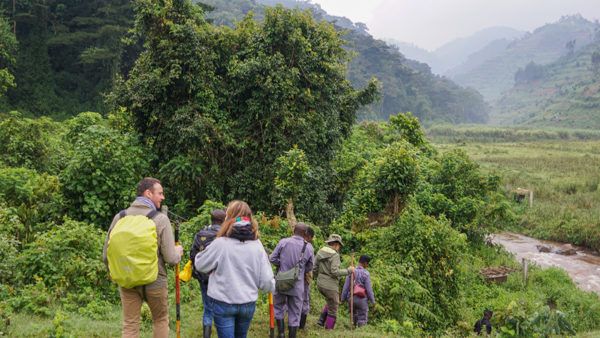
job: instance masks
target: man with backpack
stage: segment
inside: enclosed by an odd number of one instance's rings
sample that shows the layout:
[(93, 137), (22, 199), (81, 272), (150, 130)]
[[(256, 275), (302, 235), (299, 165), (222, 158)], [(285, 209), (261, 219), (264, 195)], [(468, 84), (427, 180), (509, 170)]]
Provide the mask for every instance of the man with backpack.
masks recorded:
[[(195, 261), (195, 258), (198, 252), (202, 251), (212, 243), (221, 227), (226, 215), (225, 211), (220, 209), (216, 209), (211, 212), (211, 224), (200, 230), (195, 235), (192, 247), (190, 250), (190, 260)], [(211, 336), (213, 317), (210, 299), (207, 295), (209, 278), (209, 274), (201, 273), (195, 269), (195, 264), (192, 265), (194, 266), (192, 276), (198, 280), (200, 284), (203, 306), (203, 337), (208, 338)]]
[(122, 337), (133, 338), (139, 337), (142, 303), (146, 301), (152, 314), (154, 338), (167, 338), (169, 334), (168, 303), (167, 298), (167, 275), (165, 263), (172, 265), (179, 263), (183, 252), (183, 247), (175, 245), (173, 233), (168, 216), (160, 211), (161, 204), (164, 199), (163, 188), (159, 180), (148, 177), (140, 181), (137, 188), (137, 197), (128, 209), (122, 211), (115, 216), (109, 228), (103, 251), (103, 259), (108, 268), (112, 280), (118, 283), (123, 312)]
[(351, 297), (353, 297), (353, 322), (355, 326), (360, 327), (366, 325), (368, 321), (368, 304), (375, 304), (375, 299), (369, 272), (367, 270), (370, 260), (370, 256), (364, 255), (359, 258), (359, 265), (354, 272), (354, 289), (350, 291), (351, 277), (347, 275), (342, 294), (342, 302), (346, 301)]
[(284, 320), (286, 309), (288, 314), (288, 326), (290, 338), (295, 338), (299, 327), (305, 289), (305, 272), (311, 271), (313, 267), (313, 256), (314, 250), (304, 239), (308, 226), (300, 222), (295, 225), (293, 236), (280, 240), (270, 257), (271, 263), (276, 266), (278, 272), (275, 278), (276, 282), (276, 291), (274, 294), (274, 303), (275, 315), (278, 331), (278, 338), (285, 338), (285, 322)]

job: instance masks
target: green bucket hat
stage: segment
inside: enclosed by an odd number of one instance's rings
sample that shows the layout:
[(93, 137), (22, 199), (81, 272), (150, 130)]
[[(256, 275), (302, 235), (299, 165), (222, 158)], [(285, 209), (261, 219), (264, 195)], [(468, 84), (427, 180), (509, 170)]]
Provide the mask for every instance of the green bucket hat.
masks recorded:
[(337, 234), (331, 234), (327, 240), (325, 242), (328, 244), (335, 242), (337, 242), (341, 244), (343, 247), (343, 244), (341, 236)]

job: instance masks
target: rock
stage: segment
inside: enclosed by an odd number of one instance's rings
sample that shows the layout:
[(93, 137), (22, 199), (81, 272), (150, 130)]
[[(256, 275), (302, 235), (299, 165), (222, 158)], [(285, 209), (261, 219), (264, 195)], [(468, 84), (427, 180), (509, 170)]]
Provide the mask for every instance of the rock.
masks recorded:
[(576, 249), (571, 246), (573, 245), (568, 244), (560, 248), (555, 251), (556, 254), (564, 255), (568, 256), (577, 254)]
[(552, 252), (552, 247), (548, 245), (536, 245), (537, 248), (539, 252), (548, 253)]

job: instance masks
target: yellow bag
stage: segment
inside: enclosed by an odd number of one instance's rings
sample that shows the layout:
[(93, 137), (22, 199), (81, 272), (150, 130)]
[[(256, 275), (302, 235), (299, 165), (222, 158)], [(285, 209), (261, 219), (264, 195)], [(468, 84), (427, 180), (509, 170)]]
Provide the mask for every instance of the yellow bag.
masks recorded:
[(132, 288), (138, 286), (150, 284), (156, 280), (158, 275), (158, 258), (157, 254), (158, 246), (156, 227), (153, 218), (158, 214), (155, 210), (146, 215), (127, 215), (126, 211), (123, 211), (119, 220), (110, 233), (107, 251), (108, 265), (111, 279), (120, 286), (126, 288)]
[(187, 282), (191, 279), (192, 275), (192, 262), (193, 261), (189, 260), (188, 261), (181, 272), (180, 270), (179, 277), (179, 279), (182, 281)]

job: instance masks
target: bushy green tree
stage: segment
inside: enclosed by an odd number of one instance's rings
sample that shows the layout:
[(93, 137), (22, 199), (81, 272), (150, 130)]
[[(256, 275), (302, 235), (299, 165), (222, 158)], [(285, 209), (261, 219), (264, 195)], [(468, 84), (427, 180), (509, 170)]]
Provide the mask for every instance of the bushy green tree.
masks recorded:
[(289, 225), (294, 227), (296, 222), (296, 217), (294, 211), (294, 202), (297, 198), (300, 192), (305, 188), (305, 184), (309, 173), (310, 167), (303, 151), (296, 146), (277, 158), (276, 164), (277, 164), (275, 183), (276, 188), (286, 202), (286, 213)]
[(417, 154), (412, 145), (406, 142), (397, 142), (390, 145), (387, 149), (383, 150), (376, 162), (373, 184), (379, 195), (385, 202), (392, 204), (394, 213), (398, 213), (400, 206), (406, 202), (408, 197), (415, 191), (419, 177), (419, 168)]
[(16, 38), (12, 32), (8, 23), (0, 13), (0, 98), (4, 95), (7, 90), (15, 85), (14, 80), (14, 75), (13, 75), (10, 67), (14, 66), (16, 49), (17, 49), (17, 43)]
[(113, 215), (128, 206), (135, 196), (135, 188), (140, 179), (147, 175), (148, 169), (148, 163), (152, 158), (150, 153), (145, 152), (134, 137), (102, 126), (95, 125), (87, 128), (84, 132), (80, 134), (74, 148), (73, 153), (66, 167), (61, 173), (60, 178), (63, 185), (63, 190), (71, 216), (76, 219), (92, 222), (103, 228), (108, 228)]

